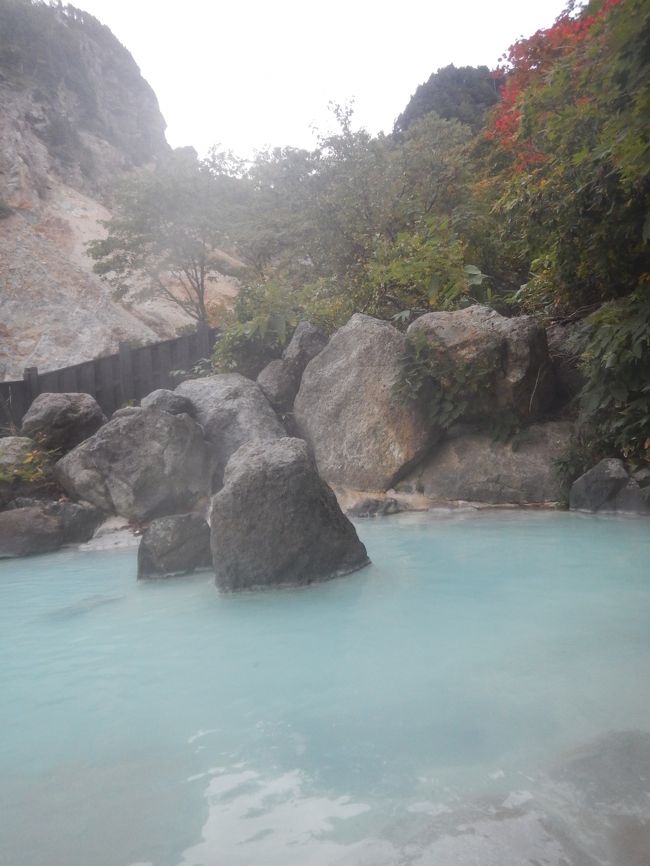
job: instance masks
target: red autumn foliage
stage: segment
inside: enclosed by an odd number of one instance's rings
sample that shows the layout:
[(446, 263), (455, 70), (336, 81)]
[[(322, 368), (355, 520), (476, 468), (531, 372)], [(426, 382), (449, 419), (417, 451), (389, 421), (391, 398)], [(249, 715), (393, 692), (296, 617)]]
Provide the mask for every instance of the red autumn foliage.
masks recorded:
[(528, 87), (540, 80), (546, 71), (559, 59), (576, 50), (592, 31), (622, 0), (606, 0), (594, 14), (572, 17), (568, 10), (561, 14), (550, 28), (539, 30), (529, 38), (517, 41), (512, 45), (503, 59), (505, 63), (494, 70), (493, 76), (504, 81), (501, 91), (501, 100), (494, 110), (485, 133), (486, 138), (499, 144), (513, 159), (515, 172), (519, 173), (545, 162), (548, 157), (535, 148), (532, 142), (525, 140), (522, 134), (522, 120), (521, 101)]

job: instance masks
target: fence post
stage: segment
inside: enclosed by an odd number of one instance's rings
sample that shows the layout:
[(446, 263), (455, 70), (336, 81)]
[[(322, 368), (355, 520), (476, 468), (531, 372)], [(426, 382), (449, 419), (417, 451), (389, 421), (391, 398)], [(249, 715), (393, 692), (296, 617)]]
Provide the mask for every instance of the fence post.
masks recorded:
[(198, 360), (205, 358), (206, 359), (210, 357), (210, 330), (208, 326), (205, 322), (199, 322), (197, 326), (197, 347), (199, 356)]
[(26, 409), (28, 408), (39, 393), (39, 376), (37, 367), (29, 367), (24, 369), (23, 378), (26, 384), (27, 395), (27, 404)]
[(121, 341), (119, 344), (119, 366), (120, 374), (121, 402), (126, 403), (134, 398), (133, 381), (133, 370), (131, 348), (128, 342)]

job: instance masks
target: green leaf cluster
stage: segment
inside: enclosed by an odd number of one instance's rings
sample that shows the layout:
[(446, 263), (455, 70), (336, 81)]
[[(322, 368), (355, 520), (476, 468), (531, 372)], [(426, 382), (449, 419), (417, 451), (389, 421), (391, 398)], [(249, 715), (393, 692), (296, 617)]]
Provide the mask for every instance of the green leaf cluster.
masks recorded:
[(598, 441), (606, 444), (630, 461), (641, 464), (650, 462), (650, 293), (647, 286), (623, 300), (606, 305), (589, 318), (582, 356), (586, 383), (582, 392), (580, 404), (583, 422), (594, 430)]
[(491, 384), (494, 371), (468, 363), (463, 364), (452, 358), (442, 342), (421, 330), (407, 337), (404, 352), (399, 361), (400, 372), (392, 392), (399, 401), (408, 405), (415, 403), (423, 407), (432, 426), (446, 430), (465, 415), (475, 399)]

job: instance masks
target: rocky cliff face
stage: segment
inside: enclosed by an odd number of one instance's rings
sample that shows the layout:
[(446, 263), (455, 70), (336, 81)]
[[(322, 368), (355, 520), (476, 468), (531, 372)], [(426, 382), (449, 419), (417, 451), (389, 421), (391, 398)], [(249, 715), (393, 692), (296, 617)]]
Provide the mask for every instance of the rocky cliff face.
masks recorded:
[(103, 233), (98, 221), (108, 217), (109, 191), (116, 176), (156, 161), (170, 150), (164, 137), (165, 124), (155, 96), (131, 56), (106, 27), (91, 16), (71, 7), (54, 7), (25, 0), (0, 0), (0, 379), (20, 377), (25, 366), (52, 369), (116, 350), (119, 340), (132, 339), (150, 341), (170, 336), (187, 320), (177, 310), (147, 301), (127, 308), (112, 297), (109, 289), (92, 271), (92, 263), (85, 253), (84, 242)]

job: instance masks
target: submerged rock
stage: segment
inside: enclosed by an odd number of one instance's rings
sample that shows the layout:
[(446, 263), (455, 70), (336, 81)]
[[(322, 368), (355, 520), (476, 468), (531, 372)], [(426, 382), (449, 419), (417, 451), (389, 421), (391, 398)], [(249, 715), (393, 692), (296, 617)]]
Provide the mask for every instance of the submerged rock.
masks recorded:
[(58, 451), (62, 455), (94, 434), (107, 420), (97, 402), (91, 395), (83, 393), (43, 393), (36, 397), (23, 419), (21, 434), (36, 439), (45, 449)]
[(342, 512), (330, 487), (321, 479), (305, 442), (299, 439), (283, 438), (272, 442), (251, 442), (241, 447), (230, 460), (226, 469), (223, 488), (213, 497), (211, 515), (212, 551), (217, 585), (223, 590), (233, 590), (305, 584), (347, 574), (369, 563), (365, 547), (358, 538), (353, 525)]
[(54, 551), (64, 545), (86, 542), (90, 537), (103, 518), (100, 511), (87, 503), (62, 502), (37, 502), (0, 513), (0, 557), (17, 557)]
[(380, 516), (387, 516), (400, 513), (402, 509), (399, 503), (395, 498), (389, 497), (383, 498), (366, 498), (356, 503), (347, 510), (348, 516), (360, 518), (370, 518)]
[(466, 433), (446, 439), (419, 467), (406, 477), (398, 489), (418, 491), (435, 501), (443, 502), (460, 500), (496, 504), (524, 504), (557, 501), (562, 495), (560, 482), (553, 463), (567, 449), (573, 426), (565, 422), (549, 422), (532, 426), (506, 443), (496, 440), (487, 433)]
[(390, 324), (358, 313), (331, 337), (329, 344), (306, 366), (294, 407), (295, 420), (298, 431), (313, 447), (320, 474), (328, 483), (364, 490), (386, 490), (415, 462), (422, 457), (436, 437), (437, 431), (432, 430), (421, 405), (404, 406), (392, 392), (401, 372), (400, 360), (405, 350), (405, 336)]
[(152, 521), (143, 534), (138, 553), (138, 579), (170, 576), (189, 573), (199, 568), (209, 567), (212, 563), (210, 544), (210, 527), (200, 514), (189, 513), (162, 517)]
[(242, 445), (251, 441), (261, 441), (277, 439), (285, 436), (286, 432), (259, 387), (252, 381), (238, 374), (224, 374), (185, 381), (178, 386), (174, 393), (187, 399), (192, 405), (196, 419), (202, 427), (210, 448), (213, 476), (213, 491), (221, 486), (225, 467), (230, 457)]
[(480, 390), (473, 397), (463, 417), (464, 421), (477, 421), (493, 415), (495, 409), (513, 412), (522, 420), (534, 419), (550, 406), (554, 398), (554, 376), (544, 329), (532, 316), (506, 318), (486, 306), (475, 305), (465, 309), (452, 312), (434, 312), (426, 314), (415, 320), (408, 329), (407, 334), (412, 337), (420, 333), (425, 334), (435, 355), (439, 353), (441, 368), (446, 370), (450, 367), (468, 368), (480, 383)]
[(209, 453), (200, 428), (189, 416), (141, 409), (134, 413), (114, 419), (59, 461), (55, 468), (56, 477), (71, 497), (88, 501), (107, 513), (115, 513), (133, 520), (144, 520), (161, 515), (189, 510), (209, 492)]

